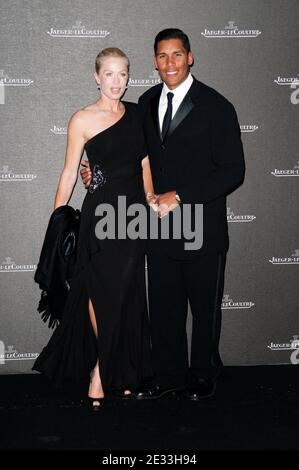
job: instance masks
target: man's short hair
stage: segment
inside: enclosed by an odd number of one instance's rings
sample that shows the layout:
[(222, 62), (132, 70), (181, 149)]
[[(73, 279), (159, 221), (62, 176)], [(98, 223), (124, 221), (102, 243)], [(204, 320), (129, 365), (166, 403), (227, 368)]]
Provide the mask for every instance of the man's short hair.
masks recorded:
[(162, 41), (163, 40), (176, 39), (180, 39), (183, 45), (184, 49), (188, 52), (190, 52), (191, 48), (189, 39), (187, 35), (181, 30), (176, 28), (169, 28), (161, 31), (156, 35), (154, 45), (154, 49), (155, 55), (158, 47), (158, 43)]

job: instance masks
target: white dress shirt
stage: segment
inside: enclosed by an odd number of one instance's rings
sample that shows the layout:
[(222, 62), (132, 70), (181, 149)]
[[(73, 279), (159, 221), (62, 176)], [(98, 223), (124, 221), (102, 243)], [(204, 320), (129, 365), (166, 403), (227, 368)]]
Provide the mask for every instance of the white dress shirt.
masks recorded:
[(185, 96), (189, 90), (192, 84), (193, 80), (191, 73), (189, 73), (188, 77), (177, 87), (173, 90), (170, 90), (164, 82), (162, 90), (160, 97), (158, 110), (159, 116), (160, 131), (162, 129), (162, 125), (168, 102), (167, 95), (168, 92), (172, 92), (174, 95), (172, 101), (172, 120), (174, 116)]

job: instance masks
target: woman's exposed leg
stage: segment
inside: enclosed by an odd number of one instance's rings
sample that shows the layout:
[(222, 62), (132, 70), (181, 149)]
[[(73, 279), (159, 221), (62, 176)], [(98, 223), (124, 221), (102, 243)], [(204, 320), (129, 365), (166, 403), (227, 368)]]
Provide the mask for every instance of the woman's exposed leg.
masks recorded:
[[(96, 365), (91, 373), (91, 379), (89, 389), (88, 396), (94, 398), (103, 398), (104, 394), (101, 382), (99, 367), (99, 361), (98, 359)], [(95, 336), (98, 337), (98, 331), (96, 319), (94, 309), (90, 298), (88, 303), (89, 313), (90, 319)], [(93, 406), (99, 406), (101, 403), (95, 400), (94, 399)]]
[[(101, 382), (99, 367), (99, 359), (91, 373), (91, 379), (88, 396), (95, 398), (104, 398), (104, 393)], [(98, 338), (98, 330), (96, 318), (94, 309), (90, 298), (89, 301), (89, 313), (90, 319), (95, 336)], [(124, 395), (126, 396), (131, 394), (131, 390), (124, 390)], [(99, 406), (99, 402), (94, 401), (95, 406)]]

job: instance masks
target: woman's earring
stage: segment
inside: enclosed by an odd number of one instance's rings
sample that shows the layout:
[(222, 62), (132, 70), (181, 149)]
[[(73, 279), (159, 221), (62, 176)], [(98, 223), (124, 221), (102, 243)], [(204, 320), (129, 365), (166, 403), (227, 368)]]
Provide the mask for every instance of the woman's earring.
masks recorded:
[(97, 83), (97, 87), (99, 91), (100, 89), (100, 84)]

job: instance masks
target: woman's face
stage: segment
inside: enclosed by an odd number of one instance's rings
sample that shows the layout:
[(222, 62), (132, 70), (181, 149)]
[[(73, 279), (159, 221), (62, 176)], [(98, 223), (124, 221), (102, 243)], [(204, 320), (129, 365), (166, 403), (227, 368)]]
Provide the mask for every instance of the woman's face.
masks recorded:
[(107, 57), (101, 59), (101, 63), (100, 67), (99, 72), (94, 74), (96, 80), (100, 87), (102, 95), (104, 95), (108, 98), (114, 100), (120, 99), (124, 92), (128, 81), (128, 63), (126, 58), (118, 57)]

